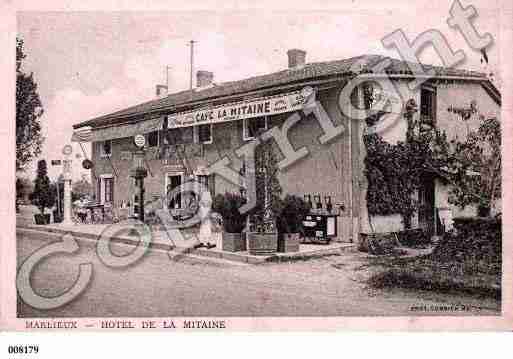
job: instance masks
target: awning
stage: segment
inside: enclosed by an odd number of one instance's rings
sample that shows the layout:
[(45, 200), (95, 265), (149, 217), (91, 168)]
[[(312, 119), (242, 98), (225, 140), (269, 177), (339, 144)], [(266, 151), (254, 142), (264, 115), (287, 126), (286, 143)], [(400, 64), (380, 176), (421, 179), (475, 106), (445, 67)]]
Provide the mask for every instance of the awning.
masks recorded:
[(74, 132), (72, 139), (75, 142), (83, 142), (102, 141), (120, 138), (131, 137), (139, 134), (143, 134), (152, 132), (162, 128), (164, 118), (162, 117), (152, 119), (139, 121), (140, 122), (129, 124), (125, 124), (109, 127), (97, 129), (87, 130), (80, 129)]
[(91, 127), (85, 127), (74, 131), (72, 135), (71, 141), (74, 142), (91, 142), (92, 134)]
[[(315, 100), (315, 92), (313, 88), (309, 87), (305, 87), (301, 91), (297, 91), (276, 95), (221, 105), (213, 107), (209, 106), (192, 111), (173, 114), (167, 116), (168, 123), (167, 128), (175, 128), (188, 127), (206, 124), (212, 124), (273, 115), (296, 111), (303, 109), (307, 104)], [(86, 130), (80, 129), (74, 132), (72, 141), (79, 142), (104, 141), (119, 138), (132, 137), (138, 134), (143, 134), (152, 132), (163, 128), (165, 116), (152, 119), (144, 120), (134, 123), (117, 125), (103, 128)]]

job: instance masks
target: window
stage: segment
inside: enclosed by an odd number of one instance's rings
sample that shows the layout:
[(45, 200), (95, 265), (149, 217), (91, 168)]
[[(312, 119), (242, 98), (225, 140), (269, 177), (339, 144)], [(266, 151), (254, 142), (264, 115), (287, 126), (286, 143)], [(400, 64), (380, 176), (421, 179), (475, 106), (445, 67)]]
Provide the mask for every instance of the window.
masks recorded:
[(428, 87), (422, 87), (421, 92), (420, 111), (421, 123), (426, 124), (433, 126), (435, 125), (436, 117), (436, 89)]
[(198, 182), (204, 186), (207, 190), (209, 187), (209, 176), (207, 175), (197, 175), (197, 182)]
[(186, 128), (181, 128), (169, 129), (168, 131), (169, 137), (171, 141), (170, 145), (179, 144), (184, 144), (193, 143), (194, 139), (194, 134), (193, 127), (184, 127)]
[(213, 125), (211, 124), (205, 124), (203, 125), (195, 126), (195, 138), (196, 138), (195, 142), (200, 143), (207, 144), (211, 144), (213, 141)]
[(243, 119), (243, 140), (246, 140), (245, 141), (254, 139), (257, 133), (262, 130), (267, 130), (268, 126), (268, 121), (267, 117), (258, 117), (260, 118), (248, 119)]
[(196, 177), (196, 181), (200, 183), (205, 187), (203, 188), (209, 191), (212, 198), (215, 194), (215, 190), (214, 185), (215, 183), (213, 174), (209, 175), (197, 175)]
[(97, 189), (98, 193), (97, 202), (104, 204), (105, 203), (113, 203), (114, 199), (114, 177), (110, 174), (101, 174), (98, 180), (99, 188)]
[(159, 131), (157, 130), (158, 131), (154, 131), (147, 134), (147, 137), (148, 147), (158, 147), (159, 145)]
[(107, 203), (113, 203), (114, 197), (114, 187), (113, 189), (114, 183), (113, 178), (105, 178), (104, 181), (105, 191), (105, 195), (104, 202)]
[(99, 143), (100, 149), (100, 156), (103, 157), (110, 157), (112, 153), (112, 147), (111, 140), (107, 140)]
[(95, 201), (97, 202), (101, 202), (101, 178), (97, 178), (96, 188), (96, 192), (94, 198)]

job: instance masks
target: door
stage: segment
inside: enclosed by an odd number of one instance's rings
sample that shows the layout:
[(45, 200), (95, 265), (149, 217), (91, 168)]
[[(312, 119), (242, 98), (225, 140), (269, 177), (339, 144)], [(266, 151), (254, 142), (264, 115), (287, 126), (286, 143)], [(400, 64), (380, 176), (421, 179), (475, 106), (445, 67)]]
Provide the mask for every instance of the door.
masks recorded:
[(435, 233), (435, 181), (431, 176), (424, 179), (421, 187), (419, 193), (419, 227), (423, 229), (427, 232), (429, 236), (433, 236)]
[[(183, 177), (183, 173), (174, 173), (166, 175), (166, 197), (172, 191), (176, 188), (182, 185)], [(182, 197), (180, 193), (178, 193), (174, 196), (169, 198), (168, 207), (171, 209), (177, 209), (182, 208)]]
[(107, 203), (111, 203), (111, 205), (114, 201), (114, 178), (109, 175), (105, 175), (100, 178), (100, 199), (100, 203), (104, 204)]

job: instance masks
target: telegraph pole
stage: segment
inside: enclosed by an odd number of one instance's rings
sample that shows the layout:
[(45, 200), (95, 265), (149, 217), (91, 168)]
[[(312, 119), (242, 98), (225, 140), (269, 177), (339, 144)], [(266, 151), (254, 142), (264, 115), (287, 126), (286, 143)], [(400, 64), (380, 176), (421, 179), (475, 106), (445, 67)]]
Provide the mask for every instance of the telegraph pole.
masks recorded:
[(167, 65), (166, 66), (166, 88), (169, 94), (169, 69), (171, 69), (171, 66)]
[(190, 40), (190, 90), (194, 89), (193, 88), (193, 77), (194, 55), (194, 45), (195, 41), (194, 40)]

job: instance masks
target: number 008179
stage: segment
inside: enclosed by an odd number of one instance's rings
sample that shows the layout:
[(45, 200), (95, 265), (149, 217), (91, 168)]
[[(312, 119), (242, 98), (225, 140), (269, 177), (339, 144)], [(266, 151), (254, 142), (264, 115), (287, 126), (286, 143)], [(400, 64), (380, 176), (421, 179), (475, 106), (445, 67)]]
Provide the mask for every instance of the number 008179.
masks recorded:
[(37, 345), (9, 345), (8, 348), (8, 354), (30, 354), (32, 353), (37, 354), (39, 350), (39, 346)]

